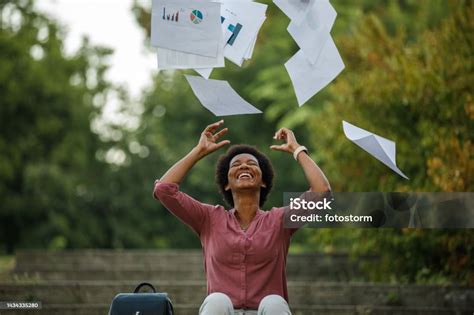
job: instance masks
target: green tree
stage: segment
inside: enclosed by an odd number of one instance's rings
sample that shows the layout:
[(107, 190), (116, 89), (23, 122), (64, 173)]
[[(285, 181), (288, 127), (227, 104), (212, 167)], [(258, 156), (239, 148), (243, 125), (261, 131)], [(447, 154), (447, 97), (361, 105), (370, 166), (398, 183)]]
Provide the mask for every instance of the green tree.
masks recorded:
[[(5, 250), (10, 253), (18, 246), (35, 247), (93, 245), (80, 240), (91, 237), (83, 232), (81, 221), (91, 218), (83, 215), (81, 187), (90, 186), (92, 175), (104, 172), (104, 166), (96, 161), (95, 154), (100, 142), (90, 127), (90, 117), (100, 114), (101, 103), (97, 97), (106, 93), (110, 87), (103, 77), (107, 68), (102, 60), (110, 53), (108, 49), (93, 47), (84, 41), (81, 49), (72, 56), (66, 56), (63, 50), (63, 33), (58, 25), (47, 17), (34, 11), (32, 1), (3, 2), (0, 8), (0, 96), (0, 198), (2, 205), (0, 211), (0, 240), (5, 246)], [(86, 223), (94, 226), (93, 221)]]
[[(318, 152), (319, 159), (326, 161), (325, 168), (329, 173), (337, 190), (348, 191), (472, 191), (473, 138), (474, 128), (472, 110), (472, 78), (474, 45), (472, 36), (474, 29), (473, 19), (474, 7), (459, 1), (457, 6), (452, 8), (452, 15), (445, 19), (437, 28), (424, 30), (415, 40), (408, 39), (407, 32), (401, 30), (394, 35), (389, 35), (383, 23), (375, 16), (371, 14), (362, 19), (357, 31), (349, 36), (338, 37), (338, 43), (347, 65), (347, 70), (329, 90), (334, 99), (327, 101), (319, 112), (307, 116), (306, 124), (324, 119), (324, 128), (318, 128), (314, 123), (314, 141), (330, 149)], [(472, 259), (474, 235), (471, 230), (462, 231), (396, 230), (355, 230), (351, 231), (324, 230), (313, 233), (312, 244), (332, 249), (343, 249), (351, 251), (356, 257), (363, 254), (379, 254), (382, 261), (366, 266), (372, 280), (426, 281), (443, 280), (459, 281), (473, 283), (474, 277)], [(349, 121), (397, 141), (397, 163), (409, 176), (411, 181), (406, 181), (394, 175), (383, 166), (348, 142), (340, 131), (343, 118)]]

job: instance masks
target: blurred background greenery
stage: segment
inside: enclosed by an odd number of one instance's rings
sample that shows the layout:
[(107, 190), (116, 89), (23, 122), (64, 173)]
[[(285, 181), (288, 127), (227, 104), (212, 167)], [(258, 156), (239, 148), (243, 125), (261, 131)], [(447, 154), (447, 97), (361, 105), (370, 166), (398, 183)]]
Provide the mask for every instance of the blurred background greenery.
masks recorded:
[[(144, 90), (139, 104), (130, 101), (127, 90), (106, 80), (107, 59), (113, 51), (105, 47), (95, 47), (86, 40), (73, 56), (64, 53), (65, 27), (35, 10), (32, 1), (4, 1), (0, 3), (0, 202), (0, 253), (12, 255), (18, 248), (36, 248), (52, 250), (84, 248), (199, 248), (199, 239), (152, 198), (153, 181), (195, 145), (201, 130), (216, 118), (200, 105), (180, 72), (162, 72), (153, 78), (153, 85)], [(301, 191), (308, 188), (302, 172), (290, 155), (269, 151), (274, 131), (283, 126), (294, 129), (300, 143), (308, 145), (312, 156), (326, 173), (335, 191), (473, 191), (474, 115), (473, 85), (474, 25), (473, 1), (361, 0), (356, 1), (332, 0), (338, 15), (332, 34), (347, 67), (336, 80), (302, 107), (298, 108), (292, 85), (283, 65), (298, 49), (286, 30), (289, 20), (269, 0), (268, 17), (261, 31), (253, 58), (240, 69), (227, 61), (227, 68), (215, 70), (213, 78), (227, 80), (241, 96), (262, 110), (265, 114), (225, 118), (230, 141), (255, 145), (271, 157), (277, 173), (275, 188), (265, 208), (281, 205), (284, 191)], [(294, 239), (292, 251), (348, 252), (356, 259), (361, 255), (379, 255), (382, 261), (366, 266), (367, 277), (373, 281), (474, 283), (474, 234), (472, 230), (370, 229), (361, 230), (303, 229)], [(407, 182), (348, 141), (342, 132), (343, 119), (397, 142), (397, 165), (411, 178)], [(217, 153), (198, 163), (181, 188), (204, 203), (222, 203), (213, 179)], [(121, 113), (129, 123), (108, 125), (102, 121), (104, 105), (111, 94), (120, 99)], [(137, 2), (131, 10), (144, 32), (149, 33), (150, 8)]]

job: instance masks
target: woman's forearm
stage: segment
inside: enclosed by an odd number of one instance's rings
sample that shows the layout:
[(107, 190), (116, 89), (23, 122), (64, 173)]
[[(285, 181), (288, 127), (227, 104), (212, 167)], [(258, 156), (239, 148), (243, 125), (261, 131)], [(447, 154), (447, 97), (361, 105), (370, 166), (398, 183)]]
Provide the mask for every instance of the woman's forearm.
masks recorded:
[(330, 185), (326, 177), (322, 171), (306, 152), (302, 151), (304, 152), (299, 153), (297, 158), (299, 163), (303, 169), (305, 176), (307, 180), (310, 185), (312, 192), (327, 192), (331, 190)]
[(183, 158), (171, 167), (162, 177), (160, 181), (167, 183), (173, 183), (180, 184), (186, 175), (190, 170), (200, 159), (213, 152), (230, 143), (229, 139), (218, 142), (216, 141), (220, 138), (228, 131), (227, 128), (217, 131), (218, 128), (223, 125), (224, 121), (222, 120), (215, 123), (208, 125), (201, 134), (198, 144)]
[(184, 178), (191, 169), (203, 156), (199, 149), (195, 147), (184, 157), (176, 163), (161, 177), (160, 181), (167, 183), (173, 183), (180, 184)]
[[(306, 152), (303, 151), (298, 154), (297, 159), (303, 170), (305, 174), (307, 180), (310, 185), (310, 190), (314, 192), (327, 192), (331, 190), (330, 185), (326, 177), (322, 171), (314, 161), (310, 157)], [(274, 140), (284, 140), (286, 143), (279, 145), (273, 145), (269, 147), (274, 150), (287, 152), (293, 155), (296, 150), (302, 146), (298, 143), (294, 134), (290, 129), (286, 128), (281, 128), (275, 133)]]

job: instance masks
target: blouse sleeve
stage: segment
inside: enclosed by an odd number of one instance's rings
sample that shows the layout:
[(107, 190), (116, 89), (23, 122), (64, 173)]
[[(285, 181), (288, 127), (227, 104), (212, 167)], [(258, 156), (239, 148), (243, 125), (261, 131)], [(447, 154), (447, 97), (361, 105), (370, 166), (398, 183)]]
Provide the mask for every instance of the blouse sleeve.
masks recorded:
[(290, 239), (297, 230), (301, 227), (299, 226), (286, 226), (285, 221), (287, 218), (290, 211), (289, 207), (285, 207), (273, 208), (272, 211), (276, 217), (279, 225), (286, 238)]
[(167, 183), (156, 180), (153, 193), (154, 198), (158, 200), (174, 215), (199, 235), (200, 235), (209, 219), (210, 211), (214, 206), (202, 203), (183, 192), (179, 191), (179, 185), (174, 183)]

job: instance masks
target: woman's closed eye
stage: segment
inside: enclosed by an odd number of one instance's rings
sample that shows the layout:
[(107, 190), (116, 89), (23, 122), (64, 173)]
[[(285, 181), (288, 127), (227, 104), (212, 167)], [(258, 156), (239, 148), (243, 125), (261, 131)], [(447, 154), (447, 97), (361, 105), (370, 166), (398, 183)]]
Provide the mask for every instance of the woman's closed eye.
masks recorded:
[[(251, 162), (244, 163), (247, 165), (254, 166), (258, 166), (258, 163), (254, 161), (249, 161)], [(233, 168), (231, 167), (238, 167), (242, 165), (242, 163), (234, 163), (229, 167)]]

